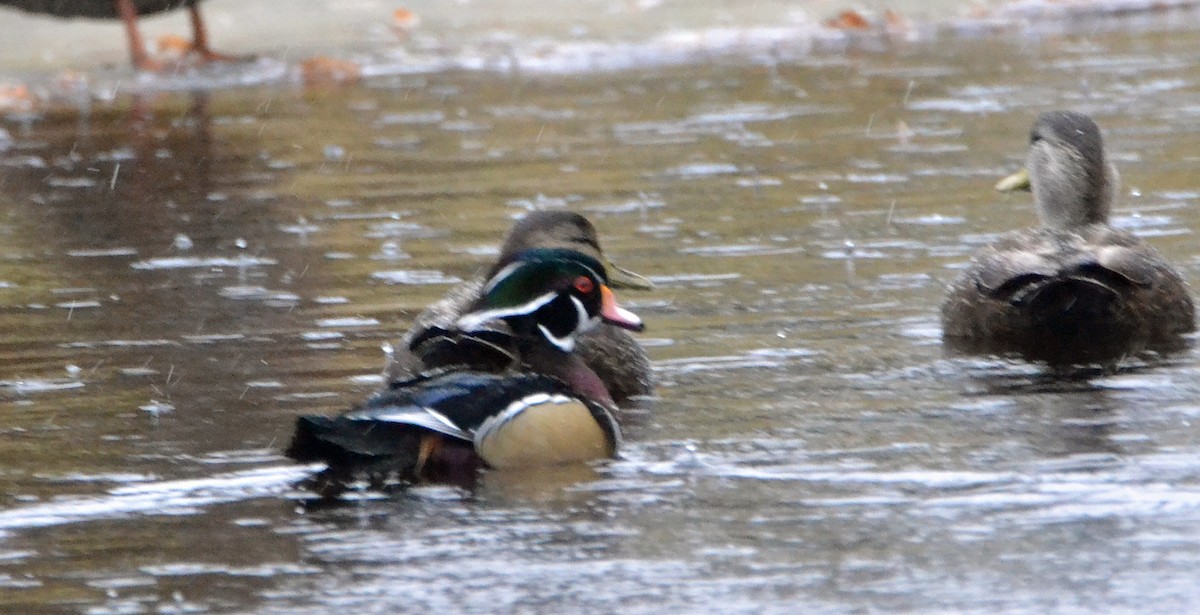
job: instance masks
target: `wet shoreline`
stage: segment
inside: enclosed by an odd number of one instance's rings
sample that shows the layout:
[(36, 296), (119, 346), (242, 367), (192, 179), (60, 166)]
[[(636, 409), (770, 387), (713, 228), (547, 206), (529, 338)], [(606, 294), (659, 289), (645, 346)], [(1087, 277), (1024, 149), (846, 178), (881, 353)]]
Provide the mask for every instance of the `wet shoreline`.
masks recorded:
[[(822, 1), (797, 8), (783, 1), (755, 3), (755, 10), (726, 11), (702, 1), (683, 9), (662, 1), (613, 7), (606, 4), (585, 5), (579, 12), (536, 11), (520, 0), (510, 0), (479, 17), (480, 6), (413, 2), (414, 24), (410, 29), (397, 27), (389, 4), (369, 1), (341, 6), (334, 0), (312, 0), (296, 4), (288, 18), (274, 21), (261, 4), (213, 2), (204, 5), (214, 40), (223, 51), (259, 55), (255, 63), (199, 69), (185, 65), (158, 75), (134, 75), (128, 67), (119, 23), (56, 19), (9, 10), (0, 11), (0, 39), (6, 40), (9, 52), (0, 62), (0, 86), (27, 85), (60, 99), (84, 86), (100, 99), (116, 90), (141, 91), (220, 88), (307, 81), (306, 58), (332, 58), (351, 67), (355, 79), (463, 70), (511, 74), (585, 74), (712, 62), (779, 63), (820, 54), (854, 51), (887, 52), (909, 45), (931, 44), (942, 37), (1020, 39), (1126, 30), (1146, 32), (1198, 27), (1197, 0), (1033, 0), (980, 2), (964, 8), (958, 3), (900, 1), (874, 11), (858, 11)], [(143, 19), (143, 31), (151, 46), (158, 36), (188, 32), (182, 14)]]

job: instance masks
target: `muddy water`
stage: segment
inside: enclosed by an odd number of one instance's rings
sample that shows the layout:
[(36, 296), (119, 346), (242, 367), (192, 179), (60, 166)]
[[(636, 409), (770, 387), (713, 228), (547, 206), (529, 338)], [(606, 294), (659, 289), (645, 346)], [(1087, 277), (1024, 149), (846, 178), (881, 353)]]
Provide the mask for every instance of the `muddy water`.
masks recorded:
[[(1036, 112), (1066, 106), (1092, 113), (1105, 129), (1126, 185), (1117, 223), (1149, 238), (1194, 281), (1200, 280), (1195, 146), (1200, 33), (1183, 31), (979, 41), (955, 40), (761, 66), (729, 58), (705, 64), (622, 73), (547, 77), (451, 73), (378, 78), (353, 87), (306, 91), (282, 87), (117, 97), (113, 104), (6, 117), (0, 176), (0, 611), (17, 613), (580, 612), (1182, 612), (1200, 602), (1194, 575), (1200, 560), (1200, 437), (1196, 353), (1063, 382), (1027, 365), (943, 357), (935, 312), (944, 286), (973, 250), (999, 232), (1033, 222), (1028, 198), (993, 195), (993, 180), (1016, 167)], [(658, 290), (623, 297), (650, 325), (643, 339), (656, 363), (659, 395), (626, 408), (623, 458), (594, 468), (487, 474), (474, 492), (434, 486), (334, 507), (306, 508), (289, 484), (304, 473), (279, 455), (295, 415), (344, 409), (377, 386), (384, 346), (428, 303), (489, 260), (512, 218), (532, 208), (571, 208), (593, 217), (614, 260), (655, 280)]]

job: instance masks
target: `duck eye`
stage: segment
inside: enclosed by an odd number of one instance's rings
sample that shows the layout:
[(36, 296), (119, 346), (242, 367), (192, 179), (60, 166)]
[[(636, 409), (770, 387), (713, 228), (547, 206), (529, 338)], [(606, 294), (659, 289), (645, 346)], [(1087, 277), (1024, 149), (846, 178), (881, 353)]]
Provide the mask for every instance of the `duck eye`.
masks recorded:
[(595, 289), (595, 282), (590, 278), (586, 276), (578, 276), (573, 283), (573, 287), (582, 294), (587, 295), (592, 293)]
[(1038, 132), (1033, 132), (1030, 136), (1030, 144), (1037, 143), (1043, 139), (1042, 135)]

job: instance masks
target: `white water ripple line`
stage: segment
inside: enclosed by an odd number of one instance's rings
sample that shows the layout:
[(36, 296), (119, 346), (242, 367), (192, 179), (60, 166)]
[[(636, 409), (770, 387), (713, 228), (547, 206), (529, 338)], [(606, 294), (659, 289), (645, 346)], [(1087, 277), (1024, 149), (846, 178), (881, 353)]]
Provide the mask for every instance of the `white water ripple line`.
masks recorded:
[(271, 258), (240, 255), (231, 257), (173, 257), (153, 258), (133, 263), (129, 266), (135, 269), (142, 270), (152, 270), (175, 269), (219, 267), (239, 267), (268, 266), (277, 264), (276, 260)]
[(10, 530), (45, 527), (140, 514), (153, 514), (192, 507), (206, 506), (280, 494), (289, 490), (294, 483), (308, 475), (318, 466), (277, 466), (220, 474), (203, 478), (152, 482), (119, 487), (99, 496), (78, 496), (0, 511), (0, 530)]

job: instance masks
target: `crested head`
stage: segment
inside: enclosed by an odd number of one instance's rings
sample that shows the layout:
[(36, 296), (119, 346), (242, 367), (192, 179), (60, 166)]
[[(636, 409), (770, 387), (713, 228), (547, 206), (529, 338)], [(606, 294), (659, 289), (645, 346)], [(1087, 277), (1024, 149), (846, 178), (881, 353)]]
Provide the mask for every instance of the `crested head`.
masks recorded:
[(608, 285), (608, 274), (599, 260), (582, 252), (559, 248), (540, 248), (520, 252), (500, 261), (497, 269), (485, 284), (480, 298), (472, 310), (458, 320), (458, 327), (469, 332), (489, 321), (505, 320), (517, 336), (543, 341), (563, 352), (573, 352), (577, 335), (591, 328), (601, 321), (632, 330), (642, 330), (643, 324), (637, 316), (618, 306)]
[(1026, 164), (1030, 185), (1041, 221), (1046, 227), (1066, 229), (1093, 223), (1106, 223), (1119, 182), (1115, 169), (1108, 163), (1100, 129), (1089, 116), (1071, 111), (1052, 111), (1040, 115), (1032, 128)]

